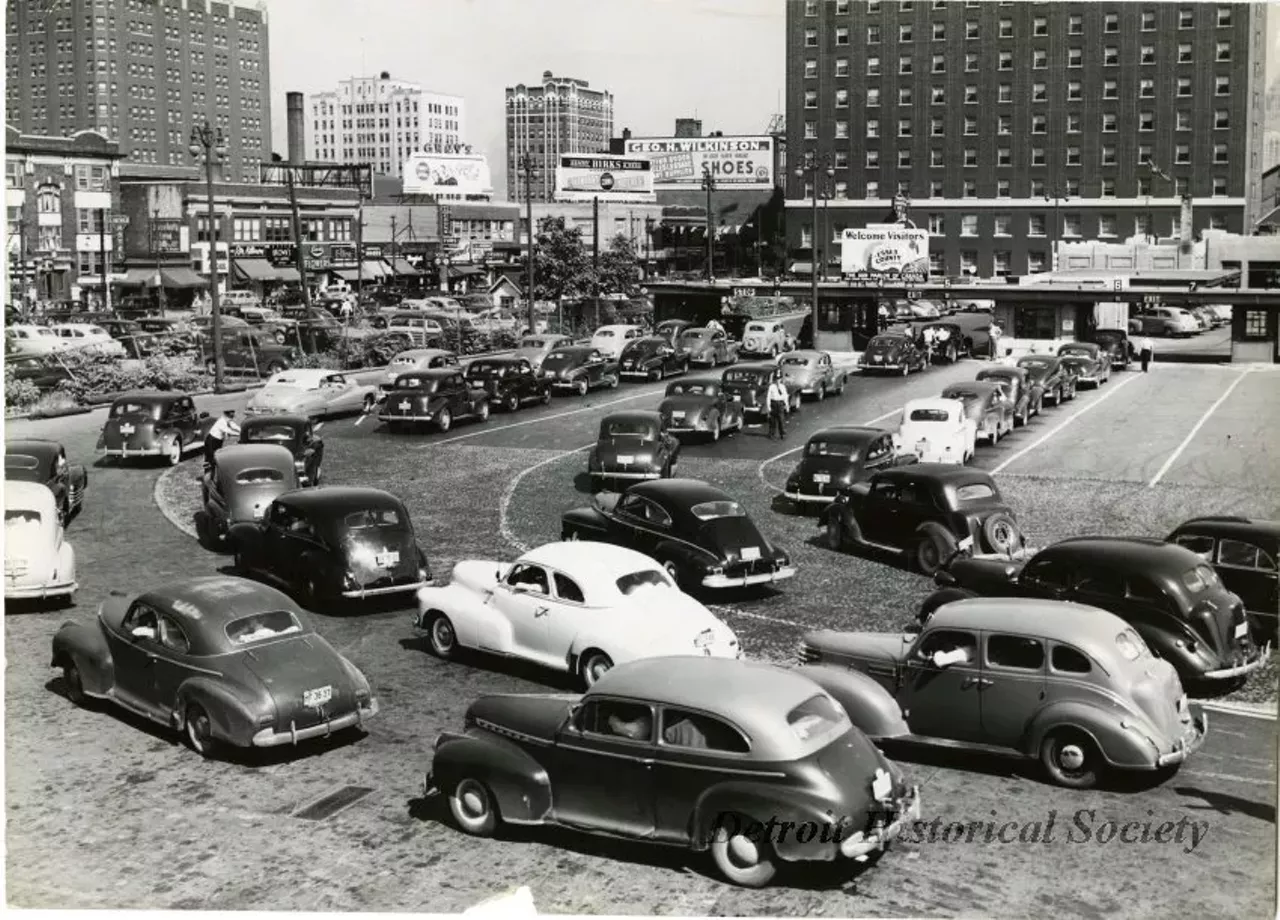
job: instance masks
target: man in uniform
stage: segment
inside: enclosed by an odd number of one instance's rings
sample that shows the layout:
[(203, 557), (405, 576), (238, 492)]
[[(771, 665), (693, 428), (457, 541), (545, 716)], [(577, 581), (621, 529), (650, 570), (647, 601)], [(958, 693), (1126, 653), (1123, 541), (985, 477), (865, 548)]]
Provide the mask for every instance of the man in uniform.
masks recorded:
[(785, 440), (785, 426), (784, 417), (789, 401), (789, 395), (783, 383), (781, 370), (776, 370), (768, 388), (766, 400), (769, 419), (769, 430), (768, 436), (772, 441), (776, 429), (779, 439)]
[(229, 436), (234, 435), (238, 437), (240, 428), (235, 419), (235, 409), (224, 410), (223, 416), (219, 418), (209, 430), (206, 436), (204, 444), (204, 460), (206, 468), (212, 468), (215, 453), (222, 447)]

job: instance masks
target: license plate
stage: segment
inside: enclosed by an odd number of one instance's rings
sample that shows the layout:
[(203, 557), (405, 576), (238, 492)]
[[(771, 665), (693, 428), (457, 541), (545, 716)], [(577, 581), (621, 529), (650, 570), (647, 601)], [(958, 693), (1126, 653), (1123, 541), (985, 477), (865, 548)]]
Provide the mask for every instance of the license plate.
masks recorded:
[(253, 510), (253, 516), (255, 519), (262, 518), (265, 512), (265, 507), (255, 507)]
[(746, 547), (741, 550), (741, 558), (745, 561), (752, 561), (760, 559), (760, 549), (757, 547)]
[(1248, 622), (1237, 624), (1233, 635), (1238, 639), (1243, 638), (1248, 634)]
[(400, 559), (400, 553), (395, 551), (381, 553), (375, 555), (375, 563), (381, 567), (389, 567), (399, 563)]
[(626, 465), (634, 462), (634, 455), (619, 455), (617, 458), (617, 463)]
[(673, 411), (671, 416), (675, 419), (683, 419), (686, 417), (686, 413), (683, 411)]
[(872, 361), (875, 363), (883, 363), (883, 356), (879, 355), (872, 356)]
[(888, 772), (882, 769), (878, 769), (873, 779), (872, 786), (873, 798), (877, 800), (885, 800), (891, 795), (892, 789), (892, 780)]
[(739, 394), (734, 394), (733, 397), (733, 401), (738, 402), (742, 402), (742, 396)]
[(305, 690), (303, 694), (303, 701), (305, 706), (312, 707), (317, 707), (329, 702), (332, 698), (332, 686), (325, 686), (323, 687)]
[(825, 484), (830, 483), (831, 479), (830, 475), (826, 473), (815, 473), (812, 480), (816, 483), (820, 483)]

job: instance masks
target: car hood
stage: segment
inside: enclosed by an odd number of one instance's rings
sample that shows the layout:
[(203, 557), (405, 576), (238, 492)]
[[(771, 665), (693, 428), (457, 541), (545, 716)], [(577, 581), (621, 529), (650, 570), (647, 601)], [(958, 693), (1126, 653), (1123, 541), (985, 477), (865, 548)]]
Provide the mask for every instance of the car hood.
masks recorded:
[(294, 387), (267, 387), (257, 392), (247, 403), (249, 409), (268, 409), (281, 411), (301, 406), (320, 403), (322, 400), (319, 393)]
[(568, 717), (572, 707), (580, 698), (575, 694), (505, 694), (484, 696), (474, 702), (467, 710), (466, 719), (468, 726), (478, 722), (488, 723), (501, 729), (512, 730), (533, 738), (550, 742)]
[(237, 658), (247, 671), (260, 681), (275, 702), (279, 722), (287, 723), (296, 715), (315, 710), (304, 703), (304, 692), (329, 686), (332, 692), (331, 701), (323, 706), (329, 716), (354, 710), (357, 681), (342, 656), (322, 637), (314, 633), (267, 642), (242, 649)]
[(832, 659), (851, 664), (856, 661), (898, 663), (902, 661), (911, 644), (912, 637), (900, 634), (847, 632), (827, 629), (814, 631), (804, 634), (802, 645), (820, 652), (824, 661)]

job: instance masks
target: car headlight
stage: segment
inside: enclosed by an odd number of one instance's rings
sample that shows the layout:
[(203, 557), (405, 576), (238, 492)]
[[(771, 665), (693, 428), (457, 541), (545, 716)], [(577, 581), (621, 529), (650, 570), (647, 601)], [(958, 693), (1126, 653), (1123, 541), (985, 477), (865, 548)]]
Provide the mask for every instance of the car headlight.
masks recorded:
[(356, 590), (359, 588), (359, 584), (355, 577), (349, 572), (344, 574), (343, 579), (343, 590)]

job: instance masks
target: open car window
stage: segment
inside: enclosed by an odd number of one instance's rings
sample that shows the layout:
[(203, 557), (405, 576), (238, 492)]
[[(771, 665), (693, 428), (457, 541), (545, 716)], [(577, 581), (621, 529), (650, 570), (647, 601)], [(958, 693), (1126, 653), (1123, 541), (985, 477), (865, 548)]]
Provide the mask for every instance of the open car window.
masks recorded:
[(847, 714), (833, 699), (825, 694), (820, 694), (812, 697), (790, 711), (786, 717), (787, 724), (797, 739), (804, 742), (847, 728), (850, 723)]
[(737, 502), (726, 500), (717, 500), (694, 505), (690, 510), (691, 514), (700, 521), (710, 521), (723, 518), (736, 517), (746, 517), (745, 512)]
[(386, 527), (397, 527), (402, 525), (403, 519), (397, 510), (392, 508), (383, 508), (379, 509), (365, 509), (347, 514), (344, 518), (344, 525), (349, 530)]
[(630, 597), (642, 597), (652, 591), (667, 591), (674, 590), (675, 586), (663, 571), (656, 569), (651, 569), (627, 574), (617, 579), (616, 584), (621, 594)]
[(242, 617), (231, 621), (225, 627), (226, 635), (233, 646), (245, 646), (287, 635), (301, 633), (304, 628), (292, 612), (285, 610), (279, 610)]

